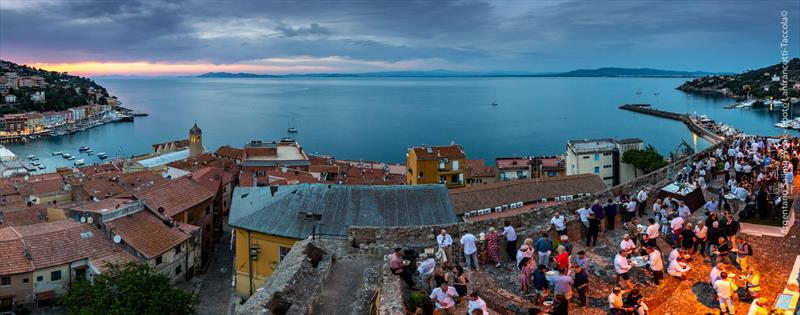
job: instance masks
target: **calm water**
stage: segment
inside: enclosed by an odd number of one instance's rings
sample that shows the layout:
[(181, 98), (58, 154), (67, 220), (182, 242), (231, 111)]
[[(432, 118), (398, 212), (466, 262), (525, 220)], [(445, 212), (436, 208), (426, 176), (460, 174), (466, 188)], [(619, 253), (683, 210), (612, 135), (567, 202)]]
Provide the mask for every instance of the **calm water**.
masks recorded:
[[(330, 154), (340, 158), (403, 162), (406, 148), (411, 145), (459, 143), (464, 146), (469, 158), (482, 158), (492, 162), (496, 156), (562, 154), (567, 140), (600, 137), (640, 137), (663, 153), (670, 151), (683, 139), (692, 144), (692, 134), (680, 123), (619, 110), (618, 106), (624, 103), (651, 103), (665, 110), (703, 113), (751, 133), (776, 134), (782, 131), (772, 126), (780, 117), (780, 112), (763, 110), (727, 110), (722, 108), (732, 100), (689, 95), (674, 89), (685, 79), (661, 78), (359, 78), (271, 79), (123, 78), (101, 78), (96, 81), (122, 100), (125, 106), (150, 113), (149, 117), (137, 117), (135, 123), (113, 123), (69, 136), (55, 137), (19, 144), (6, 145), (20, 157), (36, 154), (50, 170), (73, 163), (50, 155), (54, 150), (77, 154), (79, 146), (88, 145), (96, 152), (106, 152), (111, 156), (149, 153), (151, 144), (187, 137), (188, 130), (195, 121), (203, 129), (205, 147), (212, 151), (224, 143), (240, 147), (250, 139), (275, 140), (287, 136), (286, 129), (292, 121), (300, 131), (295, 137), (307, 151)], [(88, 164), (98, 162), (96, 158), (81, 154)], [(700, 139), (698, 149), (708, 146)]]

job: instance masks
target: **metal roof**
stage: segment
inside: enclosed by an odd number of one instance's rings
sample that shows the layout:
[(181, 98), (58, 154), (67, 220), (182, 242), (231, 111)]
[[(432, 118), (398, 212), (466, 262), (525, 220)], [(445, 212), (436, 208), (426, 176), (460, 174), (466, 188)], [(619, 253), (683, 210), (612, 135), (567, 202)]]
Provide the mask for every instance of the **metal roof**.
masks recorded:
[(182, 150), (163, 154), (158, 156), (137, 161), (135, 161), (144, 167), (150, 168), (167, 164), (176, 161), (183, 160), (189, 157), (189, 149)]
[[(448, 224), (457, 222), (457, 218), (449, 197), (447, 189), (441, 185), (380, 186), (352, 185), (301, 184), (297, 185), (278, 186), (273, 198), (265, 198), (270, 187), (257, 187), (249, 189), (249, 198), (255, 198), (251, 204), (247, 201), (237, 203), (237, 198), (241, 199), (242, 193), (235, 193), (230, 215), (229, 224), (235, 227), (267, 234), (299, 239), (309, 237), (316, 225), (316, 232), (327, 235), (346, 236), (349, 226), (410, 226)], [(258, 208), (255, 200), (261, 201), (263, 206)], [(254, 196), (255, 190), (261, 190)]]

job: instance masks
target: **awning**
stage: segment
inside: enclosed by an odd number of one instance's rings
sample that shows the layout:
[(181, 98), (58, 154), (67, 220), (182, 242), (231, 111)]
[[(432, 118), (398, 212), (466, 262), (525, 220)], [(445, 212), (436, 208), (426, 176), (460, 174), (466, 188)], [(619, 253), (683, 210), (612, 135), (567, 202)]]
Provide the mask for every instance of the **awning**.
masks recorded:
[(45, 300), (54, 299), (56, 296), (55, 291), (51, 290), (47, 291), (41, 292), (39, 292), (35, 294), (36, 299), (39, 300)]

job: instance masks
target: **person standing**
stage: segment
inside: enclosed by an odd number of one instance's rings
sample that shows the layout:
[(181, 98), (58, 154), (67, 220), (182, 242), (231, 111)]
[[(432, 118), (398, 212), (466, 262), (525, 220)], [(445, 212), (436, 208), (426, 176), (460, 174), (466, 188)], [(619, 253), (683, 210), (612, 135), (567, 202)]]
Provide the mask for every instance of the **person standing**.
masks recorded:
[(425, 290), (426, 292), (433, 289), (432, 281), (432, 277), (436, 268), (436, 264), (435, 259), (426, 257), (428, 255), (424, 253), (420, 255), (421, 262), (418, 263), (418, 267), (417, 269), (420, 275), (420, 277), (425, 286)]
[(486, 235), (487, 250), (488, 256), (488, 261), (495, 263), (495, 267), (500, 267), (501, 263), (500, 262), (500, 257), (498, 245), (497, 243), (499, 238), (495, 228), (490, 226), (489, 231)]
[(633, 268), (626, 257), (626, 252), (621, 249), (615, 257), (614, 262), (615, 273), (616, 271), (618, 279), (623, 279), (628, 288), (634, 288), (630, 280), (629, 271)]
[(696, 252), (699, 251), (702, 257), (707, 257), (707, 245), (708, 229), (702, 221), (699, 221), (694, 229), (695, 240), (696, 238), (694, 251)]
[(579, 265), (574, 267), (574, 286), (576, 291), (578, 295), (578, 306), (587, 306), (587, 296), (586, 294), (588, 290), (589, 280), (588, 274), (586, 270)]
[(716, 292), (718, 299), (721, 312), (727, 312), (730, 314), (734, 314), (735, 312), (733, 297), (738, 287), (728, 279), (726, 271), (720, 274), (720, 279), (714, 283), (714, 288)]
[(634, 198), (628, 202), (625, 214), (625, 222), (628, 222), (632, 220), (632, 219), (635, 215), (636, 214), (637, 202), (636, 198)]
[(589, 223), (588, 222), (588, 217), (592, 212), (589, 205), (587, 204), (583, 206), (585, 207), (579, 208), (581, 209), (576, 210), (576, 213), (579, 217), (584, 226), (588, 228)]
[(476, 239), (474, 235), (468, 232), (462, 236), (460, 241), (462, 245), (465, 258), (465, 267), (469, 269), (474, 265), (474, 270), (479, 270), (477, 255)]
[[(603, 207), (600, 203), (599, 200), (595, 200), (594, 203), (591, 208), (595, 218), (599, 221), (598, 227), (598, 231), (602, 233), (604, 231), (605, 223), (604, 225), (605, 216), (605, 212)], [(590, 224), (591, 226), (591, 221)]]
[(544, 232), (536, 242), (534, 246), (537, 254), (537, 263), (541, 265), (550, 266), (549, 262), (551, 253), (553, 249), (553, 243), (548, 234)]
[(514, 229), (511, 225), (509, 221), (504, 221), (504, 226), (502, 234), (506, 239), (506, 252), (509, 261), (515, 261), (515, 255), (517, 251), (517, 237)]
[(737, 262), (742, 270), (747, 270), (750, 262), (749, 261), (750, 257), (753, 255), (751, 245), (745, 241), (743, 237), (738, 237), (737, 248), (738, 250), (736, 254), (737, 256)]
[(678, 211), (678, 215), (685, 221), (689, 219), (687, 218), (691, 215), (691, 211), (689, 208), (682, 199), (680, 202), (679, 200)]
[(696, 240), (694, 231), (691, 223), (686, 223), (684, 228), (681, 231), (681, 246), (688, 252), (693, 251), (695, 247), (695, 242)]
[(595, 217), (594, 213), (589, 215), (588, 220), (589, 224), (587, 232), (587, 242), (586, 246), (591, 247), (596, 246), (598, 236), (600, 228), (600, 221)]
[(652, 247), (647, 248), (649, 267), (652, 273), (653, 277), (653, 283), (658, 286), (663, 278), (663, 260), (661, 252), (657, 249)]
[(638, 192), (636, 199), (638, 202), (637, 210), (638, 216), (643, 217), (645, 214), (645, 209), (648, 197), (649, 197), (647, 192), (644, 188)]
[(473, 315), (489, 315), (489, 313), (485, 302), (479, 295), (477, 291), (473, 291), (469, 296), (468, 309), (468, 314)]
[(608, 201), (604, 208), (605, 213), (606, 217), (607, 227), (608, 230), (613, 230), (615, 226), (615, 224), (617, 213), (617, 206), (613, 201), (612, 199), (608, 199)]
[(555, 295), (562, 294), (569, 299), (571, 296), (572, 286), (574, 282), (572, 277), (567, 274), (568, 270), (559, 270), (557, 275), (552, 279), (553, 285), (553, 291)]
[(554, 226), (556, 230), (559, 235), (565, 235), (567, 234), (566, 227), (566, 223), (567, 221), (565, 217), (558, 212), (555, 212), (553, 216), (550, 221), (553, 226)]
[(650, 239), (656, 240), (659, 237), (660, 233), (660, 226), (656, 221), (654, 218), (649, 218), (648, 221), (648, 226), (646, 230), (646, 234), (650, 237)]
[(529, 292), (530, 283), (532, 279), (533, 271), (529, 263), (530, 258), (524, 257), (520, 262), (518, 266), (519, 270), (520, 270), (519, 275), (519, 280), (521, 291), (526, 294), (530, 293)]
[(452, 246), (453, 241), (451, 235), (447, 233), (445, 229), (441, 229), (440, 234), (436, 238), (438, 247), (444, 257), (443, 260), (445, 267), (449, 268), (452, 267), (452, 261), (453, 257)]

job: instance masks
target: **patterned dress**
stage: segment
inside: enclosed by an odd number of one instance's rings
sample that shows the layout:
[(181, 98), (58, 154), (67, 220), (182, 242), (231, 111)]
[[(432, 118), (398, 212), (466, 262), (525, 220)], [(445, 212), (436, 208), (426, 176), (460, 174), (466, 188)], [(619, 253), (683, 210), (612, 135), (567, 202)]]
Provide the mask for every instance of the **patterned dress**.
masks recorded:
[(496, 232), (489, 232), (486, 236), (488, 256), (489, 261), (496, 264), (500, 263), (500, 258), (498, 246), (497, 242), (498, 236)]

